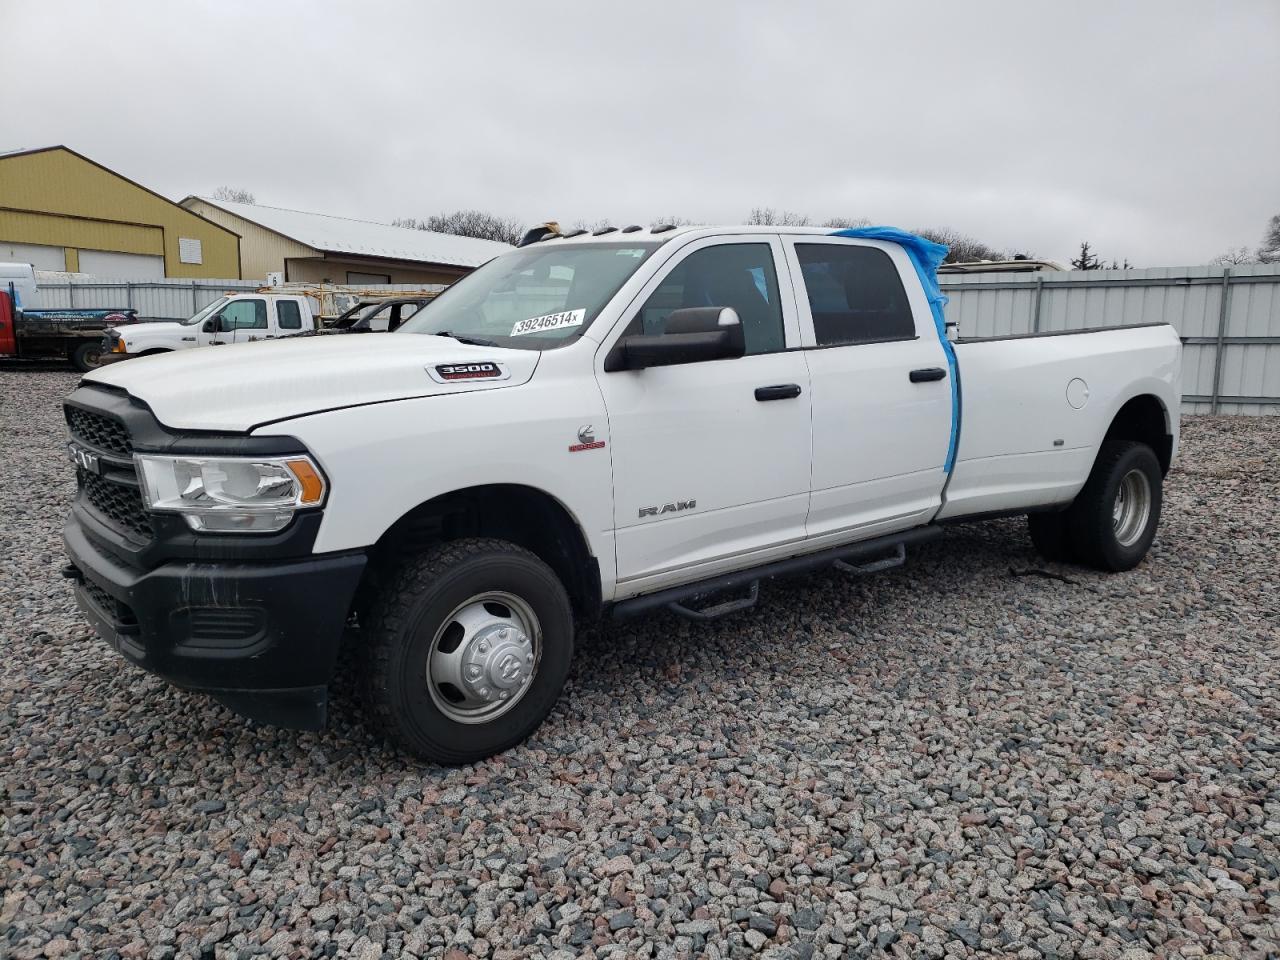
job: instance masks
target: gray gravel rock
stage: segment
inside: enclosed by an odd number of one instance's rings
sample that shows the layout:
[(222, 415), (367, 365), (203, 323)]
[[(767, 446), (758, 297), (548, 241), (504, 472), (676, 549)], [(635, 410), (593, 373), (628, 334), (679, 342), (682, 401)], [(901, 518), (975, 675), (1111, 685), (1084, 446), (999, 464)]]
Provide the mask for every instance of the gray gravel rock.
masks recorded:
[[(203, 696), (179, 691), (127, 665), (91, 634), (61, 577), (60, 529), (73, 488), (58, 403), (77, 381), (69, 371), (0, 369), (0, 581), (2, 778), (0, 956), (195, 957), (743, 956), (1080, 957), (1212, 956), (1252, 960), (1280, 954), (1280, 567), (1280, 418), (1186, 418), (1183, 457), (1168, 480), (1165, 520), (1147, 563), (1116, 577), (1042, 563), (1017, 519), (952, 529), (895, 573), (857, 580), (830, 573), (765, 586), (756, 612), (702, 627), (663, 616), (582, 630), (577, 668), (552, 716), (529, 742), (482, 765), (450, 771), (420, 766), (384, 748), (342, 690), (328, 732), (317, 736), (252, 725)], [(1011, 574), (1011, 569), (1065, 573), (1072, 582)]]

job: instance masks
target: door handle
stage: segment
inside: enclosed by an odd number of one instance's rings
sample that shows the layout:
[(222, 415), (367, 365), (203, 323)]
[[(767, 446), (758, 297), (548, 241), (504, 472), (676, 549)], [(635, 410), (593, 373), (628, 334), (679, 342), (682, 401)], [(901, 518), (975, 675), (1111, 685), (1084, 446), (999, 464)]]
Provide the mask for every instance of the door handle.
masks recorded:
[(211, 340), (208, 345), (225, 345), (224, 341), (215, 340)]
[(946, 378), (948, 372), (943, 368), (935, 367), (912, 370), (909, 375), (909, 378), (912, 383), (917, 383), (938, 381)]
[(801, 394), (801, 387), (797, 384), (784, 384), (780, 385), (763, 386), (756, 388), (754, 394), (756, 400), (762, 402), (795, 398)]

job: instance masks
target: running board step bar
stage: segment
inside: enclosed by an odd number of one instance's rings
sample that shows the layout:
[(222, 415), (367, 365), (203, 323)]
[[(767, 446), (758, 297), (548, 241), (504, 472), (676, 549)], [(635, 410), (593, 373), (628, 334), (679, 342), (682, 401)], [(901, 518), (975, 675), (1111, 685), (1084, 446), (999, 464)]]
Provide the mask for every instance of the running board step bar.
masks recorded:
[[(752, 608), (756, 605), (759, 595), (759, 580), (754, 580), (750, 583), (748, 595), (742, 598), (728, 600), (712, 606), (700, 609), (693, 608), (680, 601), (673, 601), (666, 606), (668, 610), (677, 615), (693, 621), (704, 622), (715, 620), (728, 615)], [(687, 599), (695, 600), (696, 596)]]
[(843, 559), (834, 560), (834, 567), (842, 572), (857, 576), (873, 574), (896, 568), (904, 565), (906, 555), (905, 546), (900, 542), (889, 556), (876, 560), (860, 564), (855, 564)]
[[(686, 610), (698, 620), (713, 619), (754, 606), (758, 595), (758, 583), (762, 580), (795, 575), (839, 564), (841, 570), (862, 574), (898, 566), (905, 560), (905, 547), (933, 540), (942, 534), (941, 526), (929, 525), (899, 533), (792, 557), (736, 572), (623, 600), (613, 605), (611, 613), (616, 620), (665, 608), (686, 617)], [(749, 589), (750, 596), (698, 611), (687, 606), (685, 602), (720, 592), (743, 588)], [(889, 560), (894, 561), (886, 566), (879, 566)]]

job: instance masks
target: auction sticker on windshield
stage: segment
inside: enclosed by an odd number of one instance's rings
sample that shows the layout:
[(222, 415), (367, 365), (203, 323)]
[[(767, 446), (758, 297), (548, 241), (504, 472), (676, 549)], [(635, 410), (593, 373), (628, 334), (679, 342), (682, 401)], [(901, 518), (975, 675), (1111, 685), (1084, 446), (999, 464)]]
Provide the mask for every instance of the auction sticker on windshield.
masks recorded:
[(517, 336), (544, 332), (563, 328), (580, 326), (585, 320), (585, 309), (576, 309), (536, 317), (518, 321), (514, 326), (511, 332), (511, 336)]

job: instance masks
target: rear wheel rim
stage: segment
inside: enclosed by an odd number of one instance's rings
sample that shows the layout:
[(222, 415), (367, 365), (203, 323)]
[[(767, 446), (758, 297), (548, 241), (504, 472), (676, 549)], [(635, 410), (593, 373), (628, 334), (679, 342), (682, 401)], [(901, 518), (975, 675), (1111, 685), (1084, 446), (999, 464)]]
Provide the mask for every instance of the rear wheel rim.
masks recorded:
[(459, 723), (485, 724), (509, 712), (524, 698), (532, 684), (540, 664), (543, 643), (540, 622), (532, 607), (519, 596), (501, 591), (485, 591), (459, 604), (441, 623), (433, 637), (425, 669), (425, 680), (434, 705), (448, 718)]
[(1127, 472), (1121, 479), (1113, 506), (1112, 518), (1114, 533), (1118, 543), (1124, 547), (1131, 547), (1141, 539), (1146, 530), (1152, 509), (1152, 496), (1150, 480), (1143, 470), (1134, 469)]

